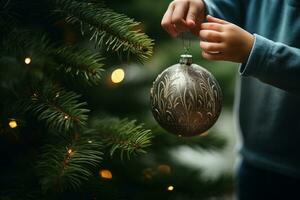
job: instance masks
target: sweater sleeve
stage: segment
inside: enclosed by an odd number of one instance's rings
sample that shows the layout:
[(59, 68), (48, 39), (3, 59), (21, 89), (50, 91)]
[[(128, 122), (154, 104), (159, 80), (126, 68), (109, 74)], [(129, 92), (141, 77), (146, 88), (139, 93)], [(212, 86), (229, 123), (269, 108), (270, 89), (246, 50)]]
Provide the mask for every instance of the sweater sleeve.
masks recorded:
[(240, 26), (241, 27), (243, 27), (244, 19), (244, 8), (243, 3), (239, 0), (203, 0), (206, 7), (206, 13), (211, 15), (225, 20)]
[(275, 42), (254, 33), (255, 41), (250, 54), (247, 61), (240, 65), (239, 71), (242, 76), (253, 76), (266, 83), (282, 89), (287, 91), (299, 94), (300, 92), (300, 49), (298, 48), (292, 47), (279, 42)]

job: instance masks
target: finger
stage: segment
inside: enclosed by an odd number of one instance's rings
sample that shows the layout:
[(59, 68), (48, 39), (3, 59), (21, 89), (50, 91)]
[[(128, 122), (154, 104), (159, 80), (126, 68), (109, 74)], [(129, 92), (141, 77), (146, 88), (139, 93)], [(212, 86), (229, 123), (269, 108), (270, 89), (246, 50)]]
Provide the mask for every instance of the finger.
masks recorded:
[(161, 20), (161, 25), (165, 31), (167, 31), (171, 36), (176, 37), (178, 33), (177, 32), (173, 24), (172, 23), (172, 14), (174, 10), (174, 8), (173, 4), (170, 4), (166, 12), (163, 17), (162, 22)]
[(188, 32), (189, 31), (188, 28), (181, 26), (177, 25), (179, 26), (174, 25), (175, 28), (177, 33)]
[(179, 33), (175, 26), (173, 25), (170, 27), (168, 27), (168, 32), (172, 37), (176, 37)]
[(196, 24), (195, 27), (190, 30), (195, 36), (199, 36), (200, 27), (201, 26)]
[[(191, 3), (188, 15), (194, 15), (189, 13), (196, 13), (195, 16), (196, 16), (195, 20), (195, 24), (194, 27), (190, 28), (190, 30), (194, 35), (199, 36), (199, 32), (201, 27), (201, 25), (205, 20), (205, 9), (203, 4), (201, 5), (197, 4), (200, 2), (194, 3), (193, 3), (194, 1), (191, 2)], [(188, 20), (187, 18), (187, 23), (189, 23)]]
[(210, 30), (201, 30), (199, 35), (201, 40), (211, 42), (221, 42), (223, 38), (222, 37), (221, 33), (216, 31)]
[(225, 49), (224, 48), (222, 43), (216, 43), (210, 42), (200, 41), (200, 47), (203, 51), (208, 52), (221, 52)]
[(225, 60), (226, 58), (224, 54), (220, 53), (216, 54), (212, 54), (204, 51), (202, 51), (202, 57), (208, 60)]
[(223, 30), (223, 25), (222, 25), (218, 23), (206, 22), (207, 23), (202, 23), (201, 26), (201, 30), (212, 30), (220, 32), (224, 31)]
[(214, 17), (210, 15), (207, 15), (207, 21), (209, 22), (213, 22), (221, 24), (228, 24), (228, 22), (224, 20)]
[(194, 28), (196, 25), (196, 20), (198, 16), (200, 11), (199, 12), (199, 8), (195, 5), (196, 4), (190, 3), (188, 13), (186, 18), (186, 22), (189, 27), (190, 28)]
[(172, 24), (174, 24), (177, 30), (180, 32), (184, 31), (188, 29), (188, 27), (185, 21), (186, 17), (185, 16), (187, 15), (188, 9), (189, 4), (186, 2), (178, 2), (176, 5), (172, 14)]

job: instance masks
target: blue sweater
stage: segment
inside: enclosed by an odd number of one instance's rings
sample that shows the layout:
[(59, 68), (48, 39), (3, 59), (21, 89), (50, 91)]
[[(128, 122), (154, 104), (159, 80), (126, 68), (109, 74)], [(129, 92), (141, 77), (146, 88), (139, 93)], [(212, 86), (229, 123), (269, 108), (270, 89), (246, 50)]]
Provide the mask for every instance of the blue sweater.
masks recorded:
[(294, 176), (300, 176), (300, 0), (205, 0), (207, 12), (213, 16), (222, 18), (243, 28), (255, 36), (255, 41), (248, 60), (240, 65), (239, 71), (241, 76), (239, 92), (239, 98), (237, 111), (239, 130), (242, 136), (243, 142), (241, 153), (244, 159), (259, 167)]

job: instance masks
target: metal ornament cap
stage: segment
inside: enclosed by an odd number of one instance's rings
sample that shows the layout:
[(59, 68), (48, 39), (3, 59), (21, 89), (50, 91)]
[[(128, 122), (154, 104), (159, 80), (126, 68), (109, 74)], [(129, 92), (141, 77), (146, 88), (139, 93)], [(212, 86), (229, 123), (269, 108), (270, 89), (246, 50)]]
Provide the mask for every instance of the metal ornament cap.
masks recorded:
[(156, 79), (153, 83), (150, 94), (150, 100), (152, 112), (155, 119), (163, 128), (169, 132), (179, 136), (187, 137), (199, 135), (205, 132), (213, 126), (217, 120), (221, 112), (222, 106), (222, 93), (219, 85), (217, 81), (211, 73), (202, 67), (192, 63), (192, 55), (185, 54), (181, 56), (179, 63), (172, 66), (164, 70)]
[(180, 56), (180, 61), (179, 62), (180, 64), (191, 65), (192, 63), (192, 55), (186, 54), (184, 54)]

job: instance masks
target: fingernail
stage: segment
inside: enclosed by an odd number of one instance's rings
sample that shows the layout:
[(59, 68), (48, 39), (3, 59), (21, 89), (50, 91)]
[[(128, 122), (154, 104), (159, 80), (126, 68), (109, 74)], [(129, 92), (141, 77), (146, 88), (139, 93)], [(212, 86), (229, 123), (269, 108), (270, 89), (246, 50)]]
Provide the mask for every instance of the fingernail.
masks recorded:
[(187, 22), (189, 26), (194, 27), (196, 25), (194, 21), (192, 20), (188, 20)]

